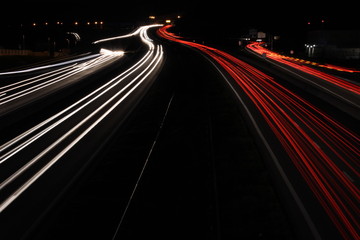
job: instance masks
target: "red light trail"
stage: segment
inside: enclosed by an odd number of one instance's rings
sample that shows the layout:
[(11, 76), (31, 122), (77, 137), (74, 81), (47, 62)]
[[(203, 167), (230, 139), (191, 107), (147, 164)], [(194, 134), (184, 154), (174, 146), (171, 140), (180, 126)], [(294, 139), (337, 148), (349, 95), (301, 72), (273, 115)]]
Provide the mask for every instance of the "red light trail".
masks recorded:
[[(337, 77), (331, 75), (315, 69), (304, 65), (299, 62), (294, 61), (289, 57), (278, 54), (265, 48), (260, 45), (264, 44), (260, 42), (253, 42), (255, 43), (247, 44), (247, 48), (261, 55), (266, 54), (266, 57), (275, 61), (286, 65), (317, 77), (323, 80), (342, 88), (360, 95), (360, 86), (353, 83)], [(358, 71), (333, 65), (322, 65), (318, 64), (318, 66), (336, 70), (341, 71), (352, 72), (352, 73), (356, 72), (360, 72)]]
[[(219, 64), (236, 82), (251, 100), (266, 122), (321, 205), (344, 239), (349, 240), (360, 239), (360, 217), (360, 192), (353, 179), (359, 179), (360, 139), (358, 135), (334, 120), (315, 106), (278, 83), (273, 77), (269, 76), (248, 64), (220, 50), (200, 44), (183, 40), (168, 31), (171, 25), (167, 25), (158, 30), (158, 34), (163, 38), (190, 46), (198, 49)], [(360, 92), (358, 86), (308, 67), (301, 66), (301, 70), (308, 72), (356, 93)], [(265, 51), (257, 43), (249, 46), (257, 51)], [(300, 65), (284, 60), (283, 61), (299, 69)]]

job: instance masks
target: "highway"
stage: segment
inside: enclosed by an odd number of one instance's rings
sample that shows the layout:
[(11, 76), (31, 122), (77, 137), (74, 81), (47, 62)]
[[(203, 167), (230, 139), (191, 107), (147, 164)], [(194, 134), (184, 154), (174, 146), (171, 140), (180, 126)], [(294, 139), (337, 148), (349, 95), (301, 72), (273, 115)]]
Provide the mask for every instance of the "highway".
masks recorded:
[(309, 86), (317, 91), (316, 93), (321, 96), (324, 100), (329, 102), (351, 115), (358, 120), (360, 119), (360, 104), (359, 106), (360, 98), (360, 89), (359, 82), (355, 80), (351, 80), (340, 77), (324, 72), (321, 68), (326, 69), (332, 69), (337, 71), (353, 73), (357, 73), (360, 71), (347, 68), (331, 65), (324, 64), (322, 65), (307, 61), (296, 61), (296, 59), (281, 55), (271, 51), (263, 47), (261, 42), (248, 44), (246, 48), (249, 52), (254, 54), (260, 58), (264, 58), (272, 64), (277, 67), (296, 75), (305, 86)]
[[(36, 223), (53, 201), (59, 197), (64, 190), (90, 161), (92, 157), (106, 142), (133, 109), (151, 85), (162, 64), (163, 58), (162, 46), (154, 43), (148, 36), (147, 31), (158, 25), (147, 25), (139, 28), (131, 34), (117, 37), (116, 39), (131, 38), (142, 43), (135, 57), (128, 57), (127, 68), (116, 73), (110, 72), (112, 77), (103, 81), (90, 91), (85, 93), (78, 88), (79, 95), (74, 102), (59, 103), (60, 106), (67, 105), (62, 109), (57, 111), (25, 129), (8, 139), (4, 138), (0, 148), (0, 197), (0, 207), (2, 234), (15, 240), (25, 234)], [(6, 116), (13, 111), (15, 116), (19, 115), (17, 109), (23, 110), (29, 104), (38, 99), (45, 101), (54, 93), (66, 87), (76, 87), (74, 83), (87, 80), (89, 75), (102, 79), (107, 74), (95, 75), (98, 71), (116, 63), (126, 55), (122, 50), (108, 50), (102, 48), (99, 53), (52, 65), (39, 67), (20, 72), (8, 72), (0, 73), (0, 77), (8, 80), (2, 80), (1, 93), (1, 114)], [(113, 41), (114, 39), (105, 39), (93, 43), (101, 46)], [(7, 129), (6, 132), (18, 132), (15, 125), (8, 123), (14, 130)], [(112, 43), (113, 47), (117, 45)]]
[[(298, 208), (307, 226), (311, 236), (315, 239), (359, 239), (359, 208), (360, 204), (359, 179), (360, 139), (355, 129), (351, 129), (332, 118), (324, 111), (303, 97), (281, 85), (276, 76), (270, 76), (245, 62), (217, 49), (185, 40), (167, 30), (172, 26), (165, 26), (158, 31), (159, 35), (166, 39), (192, 47), (198, 50), (222, 73), (229, 86), (238, 97), (238, 99), (266, 150), (268, 151), (277, 172), (293, 199), (293, 208)], [(303, 65), (300, 71), (307, 71), (299, 77), (306, 80), (308, 89), (316, 85), (324, 91), (330, 92), (347, 104), (352, 105), (351, 110), (344, 110), (358, 119), (359, 113), (359, 84), (341, 79)], [(273, 56), (258, 44), (252, 44), (247, 47), (261, 56), (266, 52), (266, 57), (274, 61)], [(285, 60), (280, 63), (293, 66), (300, 66)], [(301, 181), (305, 183), (305, 187), (298, 186)], [(320, 209), (314, 208), (315, 203)], [(326, 218), (332, 223), (326, 223)], [(277, 57), (276, 64), (280, 65)], [(316, 77), (316, 83), (312, 80)], [(296, 171), (291, 170), (294, 166)], [(334, 227), (338, 231), (333, 231)]]
[(195, 238), (224, 239), (233, 237), (283, 239), (312, 239), (317, 240), (360, 239), (360, 203), (359, 180), (360, 139), (357, 124), (359, 117), (359, 83), (320, 71), (326, 66), (308, 66), (269, 51), (259, 43), (249, 44), (246, 51), (235, 56), (215, 48), (189, 41), (172, 33), (171, 26), (147, 25), (138, 28), (129, 34), (99, 40), (92, 43), (100, 50), (64, 61), (18, 71), (0, 73), (0, 121), (1, 125), (0, 148), (0, 205), (1, 239), (69, 239), (73, 238), (138, 239), (149, 237), (186, 239), (190, 234)]
[[(96, 72), (96, 70), (106, 67), (106, 65), (111, 63), (121, 57), (124, 53), (120, 51), (114, 52), (104, 49), (102, 49), (99, 54), (89, 54), (86, 56), (54, 64), (31, 68), (24, 70), (9, 72), (4, 72), (0, 73), (0, 77), (2, 86), (0, 88), (0, 103), (1, 109), (0, 116), (17, 109), (24, 105), (28, 104), (35, 100), (40, 98), (69, 85), (81, 80), (85, 76)], [(27, 73), (25, 77), (23, 73)]]

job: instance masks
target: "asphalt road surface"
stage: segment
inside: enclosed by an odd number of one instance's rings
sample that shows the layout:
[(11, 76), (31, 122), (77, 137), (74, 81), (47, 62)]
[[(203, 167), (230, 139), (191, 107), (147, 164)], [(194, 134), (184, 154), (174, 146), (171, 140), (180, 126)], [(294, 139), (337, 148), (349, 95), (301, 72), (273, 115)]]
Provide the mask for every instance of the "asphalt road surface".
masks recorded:
[(77, 239), (81, 238), (116, 239), (134, 239), (155, 237), (159, 239), (178, 239), (191, 238), (224, 239), (238, 237), (253, 239), (295, 239), (292, 228), (273, 187), (271, 178), (256, 144), (232, 92), (212, 64), (196, 52), (183, 46), (162, 42), (165, 54), (165, 61), (162, 70), (152, 88), (105, 148), (97, 157), (98, 160), (71, 189), (69, 194), (62, 200), (32, 234), (37, 239)]
[[(4, 229), (5, 238), (16, 239), (27, 235), (42, 217), (92, 160), (98, 151), (104, 146), (111, 136), (141, 99), (151, 85), (161, 67), (163, 56), (162, 46), (154, 45), (147, 35), (148, 29), (155, 26), (143, 26), (131, 34), (113, 39), (106, 39), (99, 43), (93, 43), (102, 45), (111, 41), (120, 41), (124, 38), (132, 38), (134, 42), (138, 42), (137, 48), (126, 57), (124, 52), (105, 49), (101, 49), (100, 53), (88, 61), (59, 67), (51, 66), (47, 72), (43, 73), (44, 68), (30, 71), (33, 76), (19, 72), (4, 73), (2, 76), (17, 75), (11, 86), (6, 85), (2, 96), (4, 109), (2, 121), (1, 170), (1, 200), (0, 209), (2, 219), (6, 219), (2, 225)], [(121, 67), (114, 69), (114, 64), (123, 58)]]
[[(10, 104), (2, 113), (1, 160), (1, 216), (7, 239), (127, 239), (155, 238), (160, 239), (350, 239), (358, 234), (358, 166), (356, 160), (358, 156), (357, 99), (357, 84), (341, 85), (325, 82), (327, 91), (318, 85), (324, 84), (318, 75), (317, 79), (274, 60), (263, 59), (249, 52), (235, 53), (236, 58), (220, 50), (184, 40), (168, 32), (166, 27), (156, 34), (155, 28), (145, 26), (129, 34), (96, 42), (108, 50), (76, 63), (65, 64), (52, 69), (53, 73), (44, 75), (13, 77), (17, 85), (11, 86), (0, 97), (14, 96), (13, 104), (5, 98), (4, 105)], [(117, 49), (124, 41), (134, 49), (130, 52), (122, 52)], [(100, 57), (105, 59), (83, 73), (81, 64), (90, 66)], [(32, 92), (39, 87), (47, 91)], [(68, 78), (68, 71), (76, 71)], [(337, 106), (339, 101), (347, 108)], [(337, 92), (329, 97), (328, 91)], [(53, 77), (64, 81), (54, 82)]]

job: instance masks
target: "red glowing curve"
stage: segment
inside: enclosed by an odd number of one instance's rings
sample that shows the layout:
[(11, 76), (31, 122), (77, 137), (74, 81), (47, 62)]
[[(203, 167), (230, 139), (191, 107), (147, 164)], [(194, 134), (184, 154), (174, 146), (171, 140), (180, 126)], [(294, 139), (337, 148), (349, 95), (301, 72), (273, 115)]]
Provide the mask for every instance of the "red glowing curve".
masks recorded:
[[(350, 176), (354, 178), (359, 178), (360, 138), (353, 132), (331, 118), (309, 102), (279, 84), (276, 80), (248, 64), (220, 50), (196, 43), (183, 40), (168, 31), (171, 25), (167, 25), (158, 30), (158, 35), (166, 39), (193, 47), (198, 49), (215, 61), (231, 76), (252, 101), (279, 141), (297, 169), (332, 221), (344, 239), (349, 240), (359, 239), (360, 226), (359, 222), (360, 210), (360, 193)], [(308, 67), (274, 57), (278, 61), (283, 62), (294, 67), (315, 75), (325, 80), (356, 93), (360, 92), (359, 86)], [(265, 52), (272, 57), (269, 53), (258, 44), (253, 44), (248, 47), (259, 53)]]

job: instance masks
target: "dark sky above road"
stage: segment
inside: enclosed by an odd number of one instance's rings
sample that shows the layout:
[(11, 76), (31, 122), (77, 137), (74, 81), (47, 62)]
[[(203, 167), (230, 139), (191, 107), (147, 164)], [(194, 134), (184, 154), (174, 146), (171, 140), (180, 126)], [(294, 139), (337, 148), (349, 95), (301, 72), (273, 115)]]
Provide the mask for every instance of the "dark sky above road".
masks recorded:
[(74, 0), (52, 1), (34, 0), (24, 2), (12, 1), (7, 3), (8, 14), (1, 14), (1, 22), (18, 21), (39, 21), (63, 19), (74, 20), (85, 20), (91, 18), (102, 18), (103, 20), (122, 21), (131, 21), (146, 18), (150, 15), (180, 14), (194, 20), (194, 24), (198, 23), (225, 24), (236, 26), (242, 25), (247, 26), (264, 26), (273, 28), (280, 27), (288, 27), (286, 28), (298, 27), (298, 24), (310, 21), (319, 21), (323, 19), (339, 27), (344, 27), (359, 28), (358, 14), (358, 7), (354, 5), (356, 1), (345, 0), (341, 1), (282, 1), (259, 1), (239, 0), (231, 1), (217, 0), (213, 1), (179, 0), (162, 0), (146, 1), (130, 0), (126, 1), (120, 0), (87, 0)]

